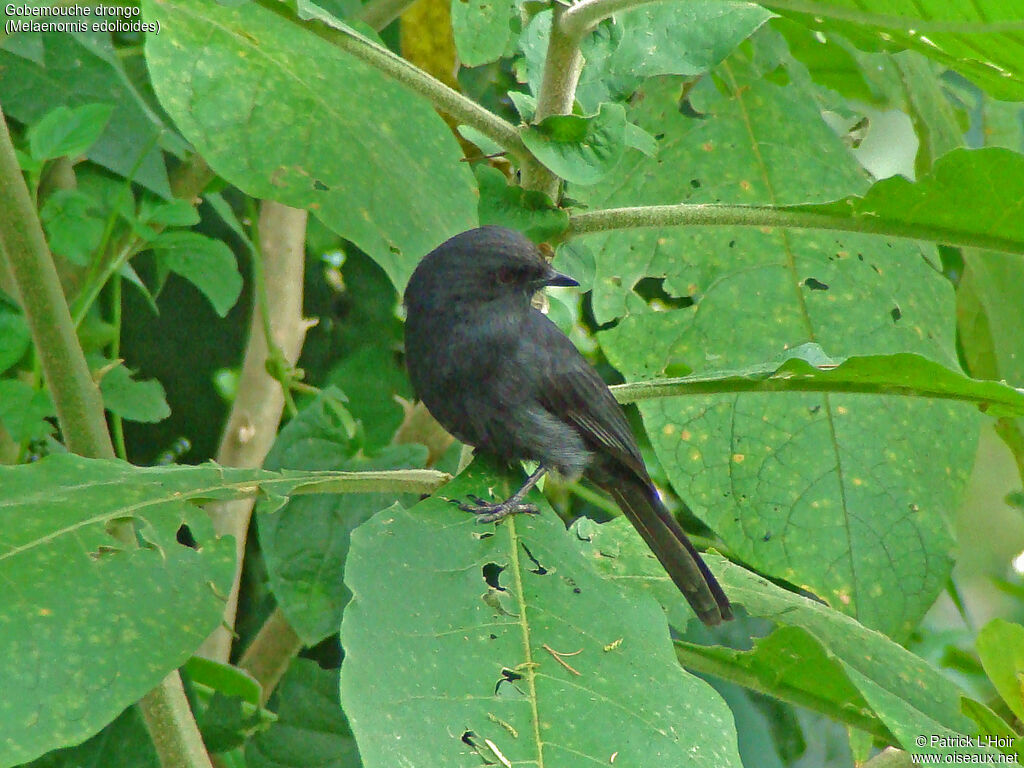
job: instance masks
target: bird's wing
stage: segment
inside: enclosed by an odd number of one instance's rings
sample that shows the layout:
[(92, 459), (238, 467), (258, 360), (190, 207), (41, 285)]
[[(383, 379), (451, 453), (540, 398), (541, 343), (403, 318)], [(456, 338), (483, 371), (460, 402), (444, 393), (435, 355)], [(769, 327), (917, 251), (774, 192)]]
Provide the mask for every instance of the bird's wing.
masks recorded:
[(544, 408), (561, 420), (577, 429), (591, 449), (607, 451), (610, 455), (648, 482), (648, 475), (634, 437), (622, 409), (602, 379), (564, 334), (549, 320), (538, 312), (531, 320), (530, 337), (543, 339), (547, 359), (541, 369), (542, 379), (537, 396)]

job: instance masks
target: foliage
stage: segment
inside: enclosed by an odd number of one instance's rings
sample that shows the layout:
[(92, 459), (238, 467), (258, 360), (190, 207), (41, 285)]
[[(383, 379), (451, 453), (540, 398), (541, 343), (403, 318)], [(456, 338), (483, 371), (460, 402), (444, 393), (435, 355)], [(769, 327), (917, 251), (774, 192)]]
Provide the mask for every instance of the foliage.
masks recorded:
[[(427, 0), (397, 21), (409, 2), (145, 0), (122, 8), (118, 32), (89, 28), (114, 17), (40, 16), (46, 2), (5, 5), (0, 51), (0, 262), (0, 385), (0, 574), (9, 592), (0, 609), (6, 651), (0, 666), (0, 765), (191, 765), (275, 766), (514, 765), (851, 765), (887, 745), (952, 761), (1019, 757), (1023, 628), (1002, 618), (971, 630), (983, 607), (962, 600), (956, 520), (982, 432), (993, 426), (1023, 474), (1024, 218), (1024, 61), (1015, 42), (1024, 24), (1021, 2), (738, 2)], [(413, 407), (401, 357), (400, 292), (420, 257), (449, 236), (479, 224), (506, 224), (555, 247), (556, 266), (580, 279), (583, 291), (553, 290), (549, 313), (618, 388), (666, 501), (709, 548), (708, 562), (739, 609), (735, 623), (704, 629), (631, 529), (604, 498), (579, 484), (550, 482), (534, 497), (544, 514), (479, 527), (449, 500), (506, 493), (518, 477), (480, 456), (432, 497), (459, 467), (459, 450)], [(288, 230), (271, 213), (283, 206), (310, 211), (298, 226), (306, 266), (274, 273)], [(882, 177), (866, 151), (883, 143), (910, 145), (903, 176)], [(161, 690), (181, 678), (192, 711), (161, 720)], [(304, 282), (304, 303), (290, 325), (277, 299)], [(206, 641), (223, 621), (239, 633), (230, 656)], [(933, 610), (948, 601), (963, 619), (953, 640)], [(246, 399), (271, 376), (279, 410)], [(1019, 620), (1024, 591), (1016, 577), (1001, 584)], [(905, 115), (904, 133), (883, 135), (880, 115)], [(248, 444), (266, 447), (227, 468)]]

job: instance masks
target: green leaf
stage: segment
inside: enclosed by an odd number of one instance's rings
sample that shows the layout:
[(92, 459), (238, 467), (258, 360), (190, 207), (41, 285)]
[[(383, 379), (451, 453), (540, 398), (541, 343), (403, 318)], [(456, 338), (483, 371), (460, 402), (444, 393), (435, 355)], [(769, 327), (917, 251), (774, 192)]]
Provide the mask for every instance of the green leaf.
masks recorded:
[(190, 231), (175, 230), (162, 233), (151, 244), (161, 269), (176, 273), (190, 282), (208, 298), (215, 311), (223, 318), (235, 304), (241, 292), (243, 283), (234, 254), (224, 242)]
[(984, 412), (992, 416), (1024, 416), (1024, 391), (1001, 382), (977, 380), (917, 354), (868, 355), (837, 359), (829, 358), (817, 344), (807, 344), (785, 352), (785, 362), (753, 366), (743, 371), (721, 371), (614, 386), (613, 391), (621, 403), (635, 402), (655, 397), (732, 392), (813, 392), (877, 394), (936, 399), (946, 399), (975, 403)]
[(981, 629), (976, 640), (977, 650), (983, 667), (1001, 697), (1019, 719), (1024, 717), (1024, 634), (1024, 627), (998, 618), (992, 620)]
[(788, 210), (825, 214), (853, 219), (867, 231), (889, 228), (905, 229), (909, 236), (919, 236), (941, 241), (950, 239), (958, 244), (1024, 253), (1024, 155), (1001, 148), (993, 147), (980, 149), (955, 149), (937, 159), (931, 172), (914, 182), (900, 176), (889, 177), (874, 184), (863, 194), (828, 203), (787, 206)]
[[(163, 387), (158, 380), (138, 381), (132, 378), (134, 373), (119, 363), (104, 372), (99, 384), (105, 407), (113, 413), (129, 421), (148, 423), (157, 423), (171, 414)], [(110, 365), (110, 361), (99, 361), (100, 368)]]
[(341, 679), (342, 700), (366, 767), (408, 765), (478, 766), (484, 763), (526, 765), (591, 766), (612, 761), (633, 765), (739, 766), (734, 727), (727, 707), (706, 683), (683, 672), (674, 659), (662, 612), (652, 600), (624, 595), (601, 579), (579, 552), (560, 520), (543, 503), (541, 515), (513, 517), (494, 527), (481, 525), (446, 500), (472, 494), (501, 496), (510, 488), (495, 475), (496, 467), (478, 459), (438, 495), (407, 511), (397, 507), (382, 511), (354, 532), (345, 577), (355, 596), (345, 612), (341, 633), (345, 650)]
[[(231, 9), (201, 0), (145, 1), (142, 6), (148, 20), (161, 22), (162, 33), (146, 38), (147, 61), (158, 98), (217, 174), (254, 197), (276, 200), (292, 207), (309, 208), (322, 222), (375, 259), (400, 289), (420, 257), (446, 238), (476, 225), (476, 193), (471, 171), (460, 159), (460, 147), (431, 105), (307, 29), (251, 2)], [(372, 47), (384, 56), (395, 56), (339, 23), (336, 33), (355, 45)], [(256, 149), (241, 153), (239, 145)]]
[(182, 668), (192, 683), (201, 685), (225, 695), (237, 697), (250, 704), (260, 706), (261, 686), (249, 673), (235, 666), (199, 656), (192, 656)]
[(495, 61), (503, 55), (512, 34), (511, 23), (516, 17), (516, 4), (511, 0), (451, 0), (451, 16), (452, 30), (460, 63), (468, 67), (475, 67)]
[(139, 212), (139, 220), (145, 222), (159, 224), (171, 227), (190, 227), (200, 223), (200, 216), (195, 206), (189, 201), (181, 199), (165, 201), (146, 196), (141, 202)]
[(733, 0), (692, 0), (685, 3), (652, 3), (616, 14), (616, 23), (621, 24), (624, 31), (620, 43), (605, 65), (613, 77), (638, 82), (646, 77), (670, 74), (692, 76), (707, 72), (718, 64), (766, 21), (772, 17), (772, 13), (752, 3)]
[(114, 110), (111, 104), (87, 104), (73, 109), (63, 106), (58, 107), (48, 113), (38, 122), (29, 128), (27, 136), (30, 153), (35, 160), (42, 161), (65, 156), (75, 159), (86, 152), (98, 139), (105, 128)]
[[(88, 150), (89, 159), (123, 177), (132, 174), (133, 180), (164, 198), (172, 197), (161, 148), (181, 155), (187, 147), (171, 126), (148, 104), (144, 95), (149, 86), (142, 77), (133, 80), (123, 63), (139, 57), (121, 58), (115, 51), (109, 34), (81, 34), (56, 31), (36, 34), (18, 34), (5, 40), (0, 52), (0, 100), (6, 114), (32, 126), (57, 106), (72, 108), (99, 103), (115, 105), (114, 112), (101, 136)], [(95, 16), (82, 18), (91, 24)]]
[(538, 124), (528, 126), (522, 133), (523, 142), (542, 164), (565, 180), (583, 185), (592, 185), (605, 178), (618, 162), (625, 150), (626, 121), (624, 108), (619, 104), (605, 102), (595, 116), (558, 115), (547, 117)]
[[(271, 588), (280, 607), (305, 645), (313, 645), (339, 630), (343, 610), (352, 596), (342, 579), (349, 548), (349, 533), (374, 514), (403, 498), (410, 503), (416, 498), (392, 493), (338, 495), (312, 495), (293, 498), (282, 508), (272, 512), (258, 510), (257, 523)], [(391, 446), (372, 459), (362, 455), (357, 444), (350, 442), (342, 421), (333, 410), (331, 400), (339, 394), (327, 389), (283, 428), (265, 462), (267, 469), (330, 469), (352, 471), (423, 466), (423, 449), (418, 446)]]
[(31, 335), (22, 314), (13, 307), (0, 300), (0, 373), (2, 373), (17, 363), (24, 355), (31, 343)]
[(0, 421), (13, 439), (21, 444), (46, 437), (55, 433), (54, 425), (45, 419), (55, 417), (55, 410), (48, 391), (35, 389), (27, 383), (14, 379), (0, 380)]
[(104, 212), (99, 202), (88, 193), (75, 189), (58, 189), (47, 197), (40, 214), (46, 231), (48, 243), (52, 251), (78, 266), (86, 266), (102, 241), (106, 225)]
[[(224, 597), (233, 577), (234, 545), (230, 539), (215, 540), (207, 514), (187, 501), (198, 495), (218, 495), (217, 488), (231, 477), (230, 471), (212, 467), (138, 469), (117, 461), (90, 460), (66, 454), (50, 456), (34, 464), (0, 468), (0, 483), (6, 495), (0, 513), (0, 575), (8, 595), (0, 608), (7, 649), (0, 664), (0, 689), (20, 692), (0, 705), (0, 732), (18, 737), (0, 741), (0, 765), (21, 764), (48, 750), (82, 742), (160, 682), (166, 674), (182, 664), (220, 620)], [(111, 534), (112, 526), (133, 526), (140, 546), (130, 548)], [(187, 524), (201, 547), (193, 549), (180, 545), (175, 538), (181, 524)]]
[(123, 766), (127, 768), (161, 768), (150, 736), (138, 707), (128, 707), (112, 722), (90, 739), (74, 747), (55, 750), (30, 763), (24, 768), (82, 768), (86, 766)]
[[(764, 693), (831, 714), (836, 719), (865, 728), (880, 737), (890, 733), (907, 751), (946, 754), (952, 753), (993, 754), (989, 747), (953, 749), (915, 743), (920, 735), (954, 736), (975, 734), (974, 725), (960, 710), (961, 691), (956, 685), (928, 663), (881, 634), (828, 607), (775, 586), (767, 580), (716, 555), (704, 555), (734, 605), (742, 606), (749, 615), (770, 619), (778, 625), (772, 633), (755, 641), (753, 648), (745, 651), (679, 642), (681, 661), (706, 672), (744, 682)], [(582, 519), (572, 529), (583, 555), (596, 564), (601, 572), (635, 594), (651, 593), (662, 603), (673, 625), (680, 626), (693, 615), (669, 578), (625, 518), (601, 525)]]
[[(831, 393), (724, 393), (639, 403), (647, 433), (673, 487), (739, 558), (768, 574), (807, 589), (866, 624), (903, 638), (913, 628), (945, 584), (952, 562), (949, 517), (957, 506), (973, 455), (980, 415), (969, 405), (932, 400)], [(649, 380), (687, 369), (699, 374), (758, 366), (806, 343), (817, 343), (837, 360), (865, 355), (913, 354), (956, 372), (952, 287), (935, 268), (936, 254), (911, 243), (830, 231), (675, 227), (589, 236), (584, 240), (595, 252), (593, 311), (598, 324), (618, 323), (597, 335), (604, 353), (628, 381)], [(691, 113), (680, 112), (678, 81), (648, 81), (629, 118), (661, 138), (656, 159), (629, 152), (617, 170), (622, 183), (571, 190), (592, 208), (680, 203), (787, 204), (863, 192), (868, 183), (847, 149), (822, 120), (814, 89), (804, 90), (794, 76), (785, 87), (773, 83), (794, 68), (771, 28), (764, 28), (717, 71), (718, 83), (702, 80), (689, 93)], [(949, 387), (975, 387), (954, 373)], [(809, 527), (836, 535), (808, 537), (802, 532)]]
[(481, 165), (475, 171), (480, 190), (480, 206), (479, 217), (481, 225), (499, 225), (518, 230), (535, 242), (544, 242), (564, 233), (568, 227), (568, 212), (556, 207), (545, 194), (509, 184), (502, 172), (489, 166)]
[(1019, 256), (994, 252), (979, 253), (968, 249), (964, 254), (965, 267), (958, 293), (959, 330), (964, 341), (965, 355), (969, 369), (979, 376), (1004, 379), (1019, 385), (1024, 384), (1024, 358), (1019, 354), (1024, 345), (1024, 321), (1019, 310), (1024, 304), (1024, 284), (1021, 280), (1021, 261)]
[(913, 49), (961, 73), (996, 98), (1011, 101), (1024, 100), (1024, 54), (1017, 43), (1024, 7), (1020, 0), (891, 0), (815, 0), (807, 3), (777, 2), (766, 6), (815, 30), (840, 33), (865, 50), (890, 50)]
[(338, 670), (322, 670), (315, 662), (299, 658), (293, 660), (277, 692), (278, 720), (266, 733), (258, 735), (247, 743), (245, 753), (246, 765), (250, 768), (357, 768), (361, 765), (357, 746), (345, 715), (340, 706), (338, 692), (339, 685)]

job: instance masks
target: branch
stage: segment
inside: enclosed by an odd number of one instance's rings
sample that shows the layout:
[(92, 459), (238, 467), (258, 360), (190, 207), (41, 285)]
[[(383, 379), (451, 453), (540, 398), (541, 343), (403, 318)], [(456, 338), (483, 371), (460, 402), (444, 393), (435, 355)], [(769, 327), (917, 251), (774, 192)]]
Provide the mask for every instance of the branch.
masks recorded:
[(701, 204), (626, 207), (579, 213), (570, 216), (570, 233), (577, 235), (620, 229), (681, 226), (723, 226), (778, 227), (842, 231), (939, 242), (954, 246), (975, 247), (1012, 253), (1024, 254), (1024, 243), (1017, 239), (964, 231), (935, 225), (897, 222), (868, 216), (853, 217), (764, 206)]
[[(235, 400), (215, 460), (225, 466), (248, 468), (261, 466), (275, 439), (284, 407), (284, 396), (281, 385), (267, 373), (268, 350), (273, 346), (293, 365), (298, 358), (309, 323), (302, 317), (306, 225), (308, 212), (265, 200), (261, 208), (258, 232), (261, 247), (252, 254), (254, 272), (263, 272), (264, 279), (257, 283), (274, 286), (274, 291), (256, 290), (248, 342)], [(198, 650), (197, 654), (226, 663), (230, 655), (246, 541), (254, 500), (249, 498), (211, 504), (207, 507), (217, 536), (234, 536), (236, 552), (235, 577), (225, 605), (223, 622)]]
[(88, 369), (43, 231), (21, 172), (3, 114), (0, 109), (0, 258), (6, 265), (18, 294), (55, 407), (62, 434), (69, 450), (80, 455), (95, 457), (113, 457), (114, 453), (104, 414), (99, 388)]
[(291, 660), (302, 647), (302, 641), (287, 620), (279, 605), (274, 610), (260, 629), (238, 663), (239, 668), (251, 674), (261, 686), (261, 703), (265, 704), (288, 667)]
[[(565, 6), (555, 2), (548, 45), (545, 60), (542, 82), (539, 91), (534, 123), (538, 123), (549, 116), (571, 114), (576, 91), (583, 63), (578, 40), (568, 37), (562, 29), (561, 18), (568, 12)], [(560, 180), (553, 172), (538, 164), (531, 168), (522, 170), (522, 186), (526, 189), (544, 192), (552, 200), (558, 201)]]

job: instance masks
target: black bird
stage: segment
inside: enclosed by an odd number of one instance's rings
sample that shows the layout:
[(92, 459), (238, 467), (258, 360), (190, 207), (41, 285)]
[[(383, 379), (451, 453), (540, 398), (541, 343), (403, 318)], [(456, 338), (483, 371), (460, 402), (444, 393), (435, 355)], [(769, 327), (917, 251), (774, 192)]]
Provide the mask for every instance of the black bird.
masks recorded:
[(558, 327), (531, 305), (532, 296), (545, 286), (576, 286), (577, 281), (552, 269), (535, 245), (514, 230), (489, 225), (456, 235), (425, 256), (414, 271), (404, 295), (407, 314), (405, 337), (406, 360), (414, 391), (441, 425), (463, 442), (507, 462), (534, 461), (540, 465), (521, 488), (504, 502), (461, 506), (480, 515), (482, 521), (493, 521), (517, 512), (537, 512), (535, 507), (522, 500), (548, 469), (568, 479), (583, 476), (613, 496), (704, 624), (714, 625), (733, 616), (727, 597), (674, 517), (661, 504), (623, 412), (604, 382)]

